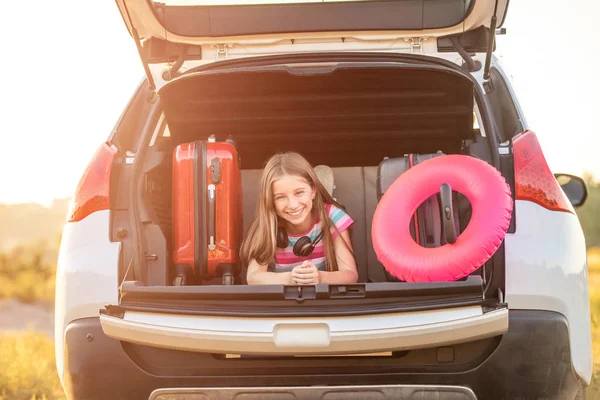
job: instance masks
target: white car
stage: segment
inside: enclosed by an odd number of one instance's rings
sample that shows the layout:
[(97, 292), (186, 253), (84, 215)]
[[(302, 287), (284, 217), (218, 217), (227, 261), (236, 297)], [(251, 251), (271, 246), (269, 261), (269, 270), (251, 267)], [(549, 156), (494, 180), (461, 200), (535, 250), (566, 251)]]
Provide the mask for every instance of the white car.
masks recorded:
[[(587, 192), (581, 178), (551, 174), (534, 133), (530, 130), (506, 74), (493, 55), (494, 39), (505, 17), (509, 0), (248, 1), (168, 0), (117, 0), (117, 5), (139, 51), (147, 76), (83, 174), (63, 233), (57, 271), (55, 324), (56, 364), (68, 399), (309, 399), (389, 399), (393, 398), (450, 399), (582, 398), (593, 374), (585, 239), (573, 208), (584, 203)], [(281, 149), (301, 152), (311, 163), (331, 166), (335, 180), (334, 195), (354, 219), (353, 242), (360, 282), (350, 285), (244, 285), (241, 271), (232, 286), (214, 280), (174, 286), (172, 256), (172, 156), (176, 145), (213, 136), (220, 140), (232, 136), (241, 157), (244, 231), (255, 210), (260, 171), (267, 158)], [(496, 168), (510, 185), (514, 203), (511, 224), (501, 246), (486, 263), (464, 279), (452, 282), (401, 282), (390, 278), (372, 250), (371, 224), (377, 204), (378, 165), (385, 159), (440, 152), (478, 157)], [(457, 209), (461, 219), (470, 206)], [(461, 232), (469, 227), (463, 218)]]

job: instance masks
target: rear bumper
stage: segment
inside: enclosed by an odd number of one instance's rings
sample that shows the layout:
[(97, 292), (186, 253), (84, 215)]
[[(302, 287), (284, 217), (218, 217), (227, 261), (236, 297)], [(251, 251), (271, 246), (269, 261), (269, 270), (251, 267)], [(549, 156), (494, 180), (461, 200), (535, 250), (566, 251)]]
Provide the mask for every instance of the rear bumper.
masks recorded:
[(267, 387), (400, 385), (424, 385), (463, 386), (470, 388), (479, 399), (529, 398), (570, 399), (575, 396), (579, 383), (571, 362), (568, 325), (566, 319), (558, 313), (542, 311), (510, 311), (509, 315), (509, 328), (495, 349), (471, 363), (446, 365), (398, 366), (381, 368), (367, 367), (359, 359), (350, 364), (345, 359), (335, 366), (318, 366), (318, 361), (310, 359), (288, 361), (291, 368), (279, 367), (285, 363), (279, 360), (227, 360), (208, 354), (193, 356), (200, 357), (195, 369), (176, 368), (179, 363), (190, 358), (190, 353), (163, 349), (145, 348), (148, 353), (142, 358), (128, 345), (108, 337), (103, 333), (98, 317), (75, 321), (68, 326), (65, 336), (65, 365), (64, 386), (70, 399), (119, 398), (148, 399), (153, 391), (161, 388), (204, 387)]
[(429, 385), (425, 386), (403, 385), (380, 385), (378, 386), (331, 386), (279, 387), (275, 388), (269, 387), (213, 388), (187, 388), (161, 389), (153, 392), (149, 400), (195, 400), (199, 399), (212, 400), (236, 400), (242, 398), (248, 400), (269, 398), (270, 399), (292, 399), (297, 400), (334, 399), (353, 400), (376, 399), (408, 399), (431, 400), (445, 399), (458, 400), (477, 400), (473, 392), (469, 388), (454, 386), (443, 386)]
[(123, 318), (104, 314), (100, 318), (104, 332), (110, 337), (128, 342), (177, 350), (218, 353), (261, 354), (271, 355), (276, 354), (335, 354), (364, 353), (434, 347), (503, 335), (508, 329), (508, 310), (504, 308), (483, 314), (480, 305), (461, 308), (419, 312), (361, 316), (324, 318), (260, 318), (244, 319), (225, 317), (171, 315), (127, 311)]

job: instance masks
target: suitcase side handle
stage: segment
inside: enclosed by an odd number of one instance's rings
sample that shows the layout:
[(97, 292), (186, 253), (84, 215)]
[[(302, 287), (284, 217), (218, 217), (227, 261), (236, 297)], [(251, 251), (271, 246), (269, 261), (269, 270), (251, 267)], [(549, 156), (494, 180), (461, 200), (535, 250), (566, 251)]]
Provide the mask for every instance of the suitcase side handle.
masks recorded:
[(216, 211), (216, 188), (214, 184), (210, 184), (208, 187), (208, 240), (208, 250), (215, 250), (216, 246), (216, 237), (215, 239), (216, 233), (215, 223)]

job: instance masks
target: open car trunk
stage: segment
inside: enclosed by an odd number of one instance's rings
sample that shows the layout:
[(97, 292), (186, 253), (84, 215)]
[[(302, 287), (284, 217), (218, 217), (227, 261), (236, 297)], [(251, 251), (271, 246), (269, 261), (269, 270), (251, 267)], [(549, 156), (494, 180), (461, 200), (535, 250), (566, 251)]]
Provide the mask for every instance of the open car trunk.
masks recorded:
[[(127, 275), (120, 289), (120, 303), (107, 306), (100, 314), (105, 334), (127, 342), (171, 349), (234, 355), (318, 355), (357, 354), (418, 349), (475, 341), (502, 335), (508, 329), (508, 310), (502, 299), (504, 270), (503, 247), (479, 270), (459, 281), (418, 283), (391, 282), (374, 254), (371, 237), (371, 221), (377, 202), (375, 184), (378, 164), (386, 157), (401, 157), (408, 153), (463, 153), (493, 161), (486, 148), (488, 141), (474, 126), (477, 90), (467, 74), (443, 65), (389, 62), (299, 63), (292, 62), (262, 65), (233, 63), (201, 69), (171, 81), (158, 92), (164, 112), (163, 127), (148, 138), (149, 146), (139, 178), (146, 183), (140, 197), (134, 200), (143, 211), (137, 222), (141, 238), (139, 254), (167, 256), (137, 258), (134, 279)], [(359, 275), (359, 283), (334, 285), (244, 285), (244, 265), (235, 285), (223, 285), (218, 281), (207, 279), (190, 286), (173, 286), (173, 266), (169, 256), (171, 249), (170, 171), (173, 149), (183, 143), (206, 139), (213, 134), (220, 141), (232, 136), (241, 158), (244, 213), (243, 232), (247, 230), (258, 199), (257, 179), (266, 160), (277, 151), (297, 151), (314, 164), (330, 165), (336, 176), (336, 197), (354, 219), (353, 243)]]

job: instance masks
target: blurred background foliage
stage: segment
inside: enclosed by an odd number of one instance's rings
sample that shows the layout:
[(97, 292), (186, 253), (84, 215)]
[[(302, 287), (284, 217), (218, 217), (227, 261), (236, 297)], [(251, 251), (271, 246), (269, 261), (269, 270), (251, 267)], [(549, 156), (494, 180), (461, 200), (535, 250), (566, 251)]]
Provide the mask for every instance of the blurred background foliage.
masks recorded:
[(595, 247), (600, 247), (600, 182), (594, 180), (591, 174), (587, 174), (583, 176), (587, 184), (588, 190), (588, 197), (586, 203), (576, 211), (581, 223), (586, 239), (586, 244), (588, 248)]
[(56, 265), (60, 240), (60, 234), (55, 234), (53, 239), (40, 239), (25, 245), (19, 245), (0, 253), (0, 299), (16, 299), (26, 303), (41, 302), (51, 307), (54, 300)]

